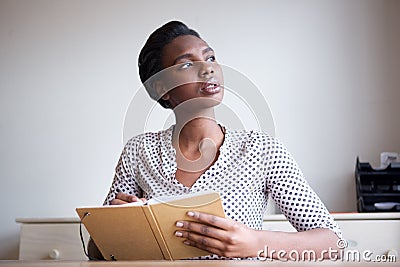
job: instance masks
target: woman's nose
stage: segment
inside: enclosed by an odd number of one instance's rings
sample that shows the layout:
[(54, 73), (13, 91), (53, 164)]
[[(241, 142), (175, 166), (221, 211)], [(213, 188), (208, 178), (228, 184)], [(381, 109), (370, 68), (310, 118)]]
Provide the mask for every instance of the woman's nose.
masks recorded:
[(199, 73), (201, 77), (208, 76), (210, 76), (214, 74), (214, 70), (213, 63), (211, 62), (201, 62), (200, 65), (201, 63), (200, 69), (200, 73)]

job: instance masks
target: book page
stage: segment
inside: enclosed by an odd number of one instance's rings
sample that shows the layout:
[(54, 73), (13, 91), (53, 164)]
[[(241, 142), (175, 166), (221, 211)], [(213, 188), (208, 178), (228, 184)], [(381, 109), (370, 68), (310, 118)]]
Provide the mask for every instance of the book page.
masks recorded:
[[(177, 195), (169, 196), (165, 196), (153, 198), (149, 200), (144, 204), (149, 205), (150, 205), (158, 203), (169, 202), (173, 203), (172, 202), (180, 200), (184, 200), (181, 202), (180, 206), (185, 205), (191, 206), (196, 205), (203, 205), (208, 201), (214, 201), (220, 198), (220, 196), (218, 192), (212, 191), (201, 191), (203, 192), (198, 192), (194, 193)], [(198, 198), (202, 196), (204, 196), (204, 198)]]

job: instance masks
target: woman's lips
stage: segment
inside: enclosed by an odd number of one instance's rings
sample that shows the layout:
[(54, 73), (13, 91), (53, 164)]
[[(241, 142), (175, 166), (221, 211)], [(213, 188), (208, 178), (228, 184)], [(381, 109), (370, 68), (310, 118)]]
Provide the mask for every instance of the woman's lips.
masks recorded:
[(219, 83), (215, 81), (208, 81), (204, 83), (201, 89), (200, 89), (202, 93), (209, 95), (212, 95), (220, 92), (221, 91), (221, 87)]

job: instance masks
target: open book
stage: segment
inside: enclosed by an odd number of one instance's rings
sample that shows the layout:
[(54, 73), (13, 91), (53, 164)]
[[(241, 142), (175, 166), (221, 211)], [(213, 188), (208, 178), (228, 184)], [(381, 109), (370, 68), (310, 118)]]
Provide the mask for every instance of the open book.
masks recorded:
[(182, 259), (195, 257), (209, 255), (209, 252), (183, 244), (183, 239), (175, 236), (176, 227), (175, 223), (180, 220), (194, 220), (185, 214), (189, 211), (199, 211), (208, 213), (222, 217), (225, 217), (219, 193), (213, 192), (203, 192), (199, 193), (152, 199), (145, 203), (141, 202), (130, 203), (123, 205), (117, 205), (93, 207), (81, 207), (76, 209), (80, 218), (105, 259), (108, 260), (159, 260), (163, 259), (170, 260)]

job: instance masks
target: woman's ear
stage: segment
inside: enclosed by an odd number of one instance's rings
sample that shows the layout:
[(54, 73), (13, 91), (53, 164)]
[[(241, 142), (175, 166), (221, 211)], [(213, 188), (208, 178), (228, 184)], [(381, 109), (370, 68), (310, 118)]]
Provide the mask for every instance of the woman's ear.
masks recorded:
[(154, 88), (156, 92), (159, 97), (160, 98), (164, 100), (168, 100), (169, 99), (169, 95), (166, 89), (166, 87), (164, 83), (162, 81), (158, 80), (153, 83), (153, 88)]

